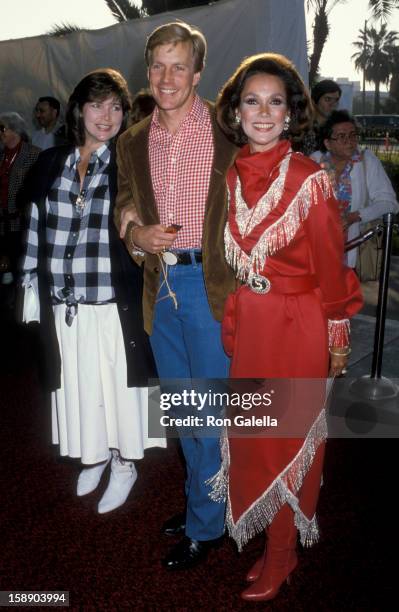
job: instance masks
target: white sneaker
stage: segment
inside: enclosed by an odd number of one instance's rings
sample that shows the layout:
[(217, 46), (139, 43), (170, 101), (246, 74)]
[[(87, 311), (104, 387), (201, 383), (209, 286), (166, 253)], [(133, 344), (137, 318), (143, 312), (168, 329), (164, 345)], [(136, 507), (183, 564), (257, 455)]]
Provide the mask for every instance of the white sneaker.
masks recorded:
[(107, 460), (106, 461), (89, 468), (86, 468), (82, 470), (78, 478), (77, 487), (77, 495), (82, 496), (88, 494), (96, 489), (100, 481), (101, 477), (107, 466), (111, 458), (111, 451)]
[(114, 450), (112, 451), (111, 474), (109, 483), (105, 492), (98, 505), (98, 510), (99, 514), (111, 511), (124, 504), (137, 478), (137, 471), (132, 461), (125, 461), (121, 459), (118, 451)]

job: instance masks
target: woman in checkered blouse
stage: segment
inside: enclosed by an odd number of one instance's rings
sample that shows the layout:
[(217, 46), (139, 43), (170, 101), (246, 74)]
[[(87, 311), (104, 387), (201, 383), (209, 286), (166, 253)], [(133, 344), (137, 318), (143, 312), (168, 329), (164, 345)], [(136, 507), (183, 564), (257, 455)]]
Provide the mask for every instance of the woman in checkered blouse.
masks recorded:
[[(116, 189), (115, 139), (126, 126), (130, 107), (130, 97), (125, 79), (116, 70), (102, 69), (90, 73), (78, 84), (70, 97), (66, 117), (71, 144), (42, 152), (37, 165), (32, 190), (32, 208), (25, 261), (25, 293), (24, 320), (40, 320), (46, 351), (46, 381), (52, 391), (52, 441), (60, 446), (60, 454), (80, 458), (85, 467), (80, 474), (77, 485), (77, 495), (85, 495), (95, 490), (109, 462), (112, 466), (109, 484), (97, 507), (100, 513), (108, 512), (124, 503), (137, 477), (133, 460), (142, 458), (145, 448), (156, 445), (164, 446), (164, 441), (149, 439), (147, 428), (147, 380), (156, 374), (148, 338), (143, 329), (141, 306), (142, 283), (140, 270), (131, 260), (118, 236), (112, 220)], [(40, 313), (36, 313), (35, 290), (39, 297)]]

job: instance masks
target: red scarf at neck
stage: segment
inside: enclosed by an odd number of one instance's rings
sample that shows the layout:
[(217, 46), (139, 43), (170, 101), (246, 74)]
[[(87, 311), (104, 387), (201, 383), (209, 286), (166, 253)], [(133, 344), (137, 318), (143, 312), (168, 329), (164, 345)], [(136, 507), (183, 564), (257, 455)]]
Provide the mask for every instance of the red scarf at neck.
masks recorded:
[(251, 153), (249, 149), (249, 145), (245, 145), (239, 152), (235, 162), (235, 166), (241, 183), (242, 194), (248, 207), (252, 208), (264, 194), (267, 190), (271, 183), (276, 177), (279, 165), (282, 160), (290, 149), (290, 142), (286, 140), (282, 140), (276, 144), (273, 148), (266, 151), (255, 153)]

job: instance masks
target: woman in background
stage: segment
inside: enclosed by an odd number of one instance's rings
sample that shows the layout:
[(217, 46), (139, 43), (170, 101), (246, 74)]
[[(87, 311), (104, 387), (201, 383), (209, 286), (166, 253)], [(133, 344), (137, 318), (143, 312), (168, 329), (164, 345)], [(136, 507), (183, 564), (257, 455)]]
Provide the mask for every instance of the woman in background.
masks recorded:
[(69, 136), (74, 145), (54, 148), (42, 153), (36, 166), (32, 194), (33, 199), (25, 263), (25, 320), (32, 320), (37, 314), (27, 312), (31, 295), (37, 285), (40, 305), (40, 322), (47, 356), (46, 369), (47, 381), (52, 391), (52, 420), (53, 442), (59, 444), (61, 455), (80, 458), (85, 467), (78, 478), (77, 495), (84, 495), (95, 490), (107, 465), (111, 461), (110, 482), (97, 508), (101, 514), (124, 504), (137, 476), (133, 460), (143, 458), (144, 449), (159, 443), (147, 437), (147, 380), (156, 373), (148, 338), (143, 329), (141, 302), (142, 282), (140, 270), (131, 260), (118, 236), (112, 220), (116, 189), (115, 139), (126, 126), (130, 109), (130, 97), (126, 82), (120, 73), (111, 69), (98, 69), (86, 75), (75, 88), (69, 100), (66, 117)]
[[(362, 230), (362, 224), (375, 220), (385, 213), (398, 211), (396, 196), (389, 179), (379, 159), (368, 149), (361, 151), (358, 146), (358, 132), (354, 118), (345, 110), (333, 111), (321, 130), (321, 150), (312, 154), (311, 158), (319, 163), (329, 176), (340, 207), (342, 221), (347, 240), (355, 238)], [(347, 259), (349, 267), (356, 268), (358, 249), (348, 251)]]
[(17, 274), (19, 261), (22, 251), (22, 234), (25, 227), (27, 199), (24, 183), (27, 173), (38, 157), (40, 150), (31, 144), (24, 119), (16, 112), (0, 113), (0, 141), (3, 148), (0, 152), (0, 276), (3, 271), (2, 282), (11, 284)]
[[(220, 125), (235, 144), (242, 147), (228, 175), (229, 211), (225, 234), (226, 257), (242, 284), (227, 300), (223, 325), (224, 347), (232, 357), (230, 377), (242, 379), (284, 379), (282, 390), (288, 385), (293, 394), (287, 403), (277, 396), (272, 406), (285, 409), (294, 429), (296, 417), (308, 408), (308, 399), (314, 412), (303, 438), (245, 436), (237, 437), (232, 429), (223, 444), (223, 468), (215, 480), (215, 496), (226, 487), (225, 478), (228, 470), (227, 522), (230, 533), (240, 548), (259, 531), (266, 530), (268, 547), (246, 577), (253, 584), (242, 593), (242, 598), (249, 601), (266, 601), (274, 598), (280, 587), (297, 565), (296, 542), (298, 528), (303, 545), (317, 541), (318, 533), (315, 513), (321, 481), (326, 434), (324, 406), (326, 377), (340, 375), (346, 367), (350, 348), (348, 319), (360, 309), (362, 300), (357, 279), (354, 273), (343, 265), (343, 236), (336, 202), (326, 173), (311, 160), (292, 151), (291, 143), (300, 138), (310, 119), (310, 102), (306, 89), (293, 64), (285, 57), (275, 54), (262, 54), (245, 59), (223, 88), (217, 100), (217, 112)], [(307, 379), (317, 379), (315, 389), (307, 384)]]

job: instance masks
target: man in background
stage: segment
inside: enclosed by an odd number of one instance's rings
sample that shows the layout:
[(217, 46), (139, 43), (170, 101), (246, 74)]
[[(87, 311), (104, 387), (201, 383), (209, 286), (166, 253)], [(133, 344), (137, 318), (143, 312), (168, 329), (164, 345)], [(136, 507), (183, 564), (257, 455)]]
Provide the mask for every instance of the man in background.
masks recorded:
[(60, 123), (60, 102), (55, 98), (51, 96), (43, 96), (38, 99), (35, 108), (35, 118), (40, 127), (32, 133), (32, 143), (36, 146), (43, 150), (66, 143), (65, 126)]

